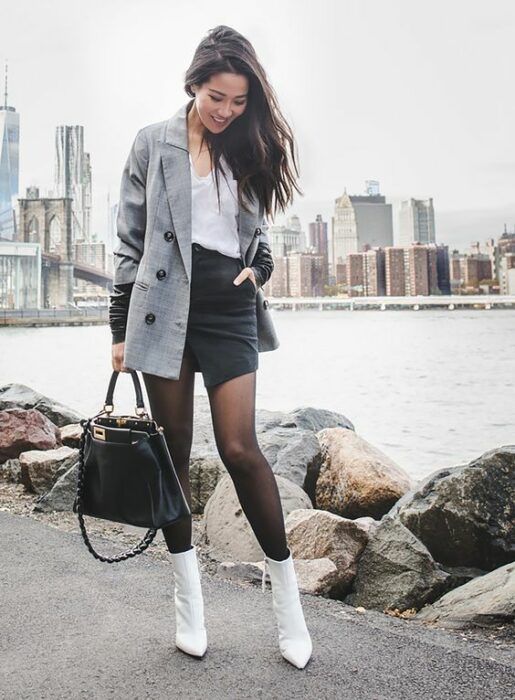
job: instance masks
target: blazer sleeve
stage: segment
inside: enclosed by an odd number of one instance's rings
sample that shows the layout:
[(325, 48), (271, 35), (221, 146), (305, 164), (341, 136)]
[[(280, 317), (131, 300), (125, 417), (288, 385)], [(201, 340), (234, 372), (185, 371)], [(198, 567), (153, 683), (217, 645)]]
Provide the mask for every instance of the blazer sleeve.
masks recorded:
[(120, 343), (125, 341), (128, 311), (133, 287), (133, 283), (120, 283), (114, 285), (109, 298), (109, 324), (112, 335), (112, 344)]
[(116, 228), (117, 241), (114, 247), (114, 285), (134, 282), (144, 249), (144, 239), (146, 227), (146, 184), (149, 154), (147, 138), (144, 129), (140, 129), (136, 135), (122, 173)]
[(260, 239), (251, 267), (254, 272), (258, 287), (262, 287), (270, 278), (274, 268), (274, 264), (267, 231), (269, 229), (265, 218), (264, 217), (261, 226), (261, 232)]

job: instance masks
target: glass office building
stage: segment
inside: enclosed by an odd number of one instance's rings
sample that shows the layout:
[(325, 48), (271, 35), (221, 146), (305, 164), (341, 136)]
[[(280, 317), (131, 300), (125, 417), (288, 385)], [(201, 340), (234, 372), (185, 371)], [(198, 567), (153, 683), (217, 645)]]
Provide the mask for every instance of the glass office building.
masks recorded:
[(19, 116), (14, 107), (8, 106), (7, 93), (7, 67), (6, 70), (4, 104), (0, 106), (0, 240), (15, 240), (15, 224), (13, 204), (13, 199), (18, 196), (19, 188)]

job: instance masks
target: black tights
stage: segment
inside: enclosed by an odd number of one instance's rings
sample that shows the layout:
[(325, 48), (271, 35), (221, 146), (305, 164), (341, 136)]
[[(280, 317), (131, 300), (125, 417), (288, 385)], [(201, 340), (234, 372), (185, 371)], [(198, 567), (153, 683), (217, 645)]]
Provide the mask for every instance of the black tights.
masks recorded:
[[(217, 449), (224, 464), (233, 481), (242, 508), (264, 553), (272, 559), (284, 560), (288, 553), (283, 514), (276, 480), (270, 465), (259, 448), (255, 431), (255, 406), (256, 372), (251, 372), (207, 388)], [(142, 372), (149, 400), (152, 416), (164, 429), (169, 450), (186, 498), (191, 508), (191, 494), (189, 480), (189, 463), (193, 431), (193, 419), (194, 373), (189, 356), (184, 354), (179, 380), (172, 380)], [(177, 553), (191, 549), (192, 521), (189, 517), (162, 529), (169, 552)]]

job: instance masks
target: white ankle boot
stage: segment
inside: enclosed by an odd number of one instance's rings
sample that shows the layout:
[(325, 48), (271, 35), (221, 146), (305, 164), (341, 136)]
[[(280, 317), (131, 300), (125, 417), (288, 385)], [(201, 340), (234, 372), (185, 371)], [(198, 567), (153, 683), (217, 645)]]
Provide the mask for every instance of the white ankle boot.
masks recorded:
[(178, 553), (170, 552), (174, 571), (175, 587), (174, 595), (176, 618), (176, 646), (183, 651), (194, 656), (203, 656), (207, 647), (207, 636), (204, 624), (204, 610), (199, 567), (197, 557), (196, 545), (189, 550)]
[(304, 668), (311, 656), (312, 650), (312, 641), (306, 625), (301, 605), (297, 579), (295, 572), (290, 549), (288, 559), (281, 561), (277, 561), (265, 556), (263, 578), (263, 590), (267, 566), (269, 571), (272, 589), (273, 607), (276, 617), (279, 636), (279, 644), (281, 652), (284, 658), (298, 668)]

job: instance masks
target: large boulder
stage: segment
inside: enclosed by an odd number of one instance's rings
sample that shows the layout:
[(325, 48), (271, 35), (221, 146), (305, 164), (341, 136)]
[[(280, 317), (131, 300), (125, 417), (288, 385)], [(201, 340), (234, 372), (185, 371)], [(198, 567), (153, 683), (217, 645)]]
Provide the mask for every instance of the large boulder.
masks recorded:
[(41, 450), (57, 448), (61, 443), (59, 428), (37, 409), (23, 409), (13, 408), (0, 410), (0, 462), (4, 462), (8, 459), (17, 458), (23, 452), (34, 449)]
[(474, 626), (485, 627), (515, 622), (515, 563), (511, 563), (478, 577), (447, 593), (433, 604), (425, 607), (417, 613), (414, 619), (433, 623), (437, 626), (453, 628), (464, 628)]
[(37, 409), (48, 418), (51, 422), (60, 427), (72, 423), (79, 423), (83, 416), (74, 410), (49, 397), (42, 394), (25, 385), (16, 383), (10, 383), (0, 387), (0, 411), (13, 408), (26, 409)]
[(320, 467), (321, 461), (321, 451), (316, 435), (311, 431), (297, 428), (275, 427), (258, 435), (259, 446), (276, 475), (284, 477), (306, 491), (312, 500), (314, 497), (314, 488)]
[[(316, 561), (321, 560), (329, 560), (335, 565), (335, 571), (330, 570), (325, 563), (317, 567), (313, 565), (302, 565), (301, 574), (306, 574), (307, 580), (302, 582), (303, 590), (322, 591), (335, 598), (339, 597), (346, 592), (355, 576), (359, 559), (368, 541), (370, 531), (378, 524), (370, 518), (347, 519), (326, 511), (310, 509), (296, 509), (289, 514), (285, 522), (289, 546), (295, 559)], [(320, 575), (324, 579), (315, 584)]]
[(441, 570), (427, 549), (402, 523), (385, 515), (379, 524), (370, 534), (368, 542), (359, 561), (352, 591), (344, 600), (348, 604), (383, 610), (397, 609), (401, 611), (409, 609), (420, 609), (424, 604), (433, 602), (452, 587), (450, 574)]
[(466, 465), (443, 469), (431, 474), (414, 490), (403, 497), (388, 514), (397, 519), (421, 540), (437, 561), (448, 566), (476, 567), (484, 571), (489, 571), (515, 560), (515, 444), (490, 450)]
[[(202, 537), (208, 553), (215, 561), (249, 562), (260, 561), (264, 559), (264, 553), (259, 544), (241, 506), (231, 477), (227, 474), (221, 478), (216, 487), (204, 510), (203, 529)], [(283, 513), (285, 519), (292, 510), (311, 507), (310, 499), (301, 488), (281, 476), (275, 476), (280, 495)]]
[(21, 469), (21, 481), (28, 490), (39, 494), (43, 494), (49, 491), (60, 476), (64, 474), (78, 461), (79, 455), (79, 450), (65, 446), (51, 450), (33, 450), (22, 453), (19, 458)]
[(78, 458), (71, 467), (64, 473), (59, 476), (49, 491), (41, 495), (34, 504), (32, 510), (35, 512), (72, 511), (74, 501), (77, 493), (78, 477)]
[(368, 516), (378, 520), (391, 508), (393, 504), (414, 486), (415, 482), (385, 454), (351, 430), (339, 428), (321, 430), (317, 435), (322, 451), (322, 462), (316, 485), (315, 503), (316, 508), (326, 510), (347, 518), (354, 518)]

